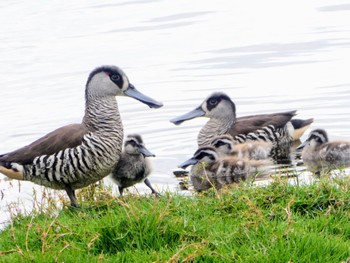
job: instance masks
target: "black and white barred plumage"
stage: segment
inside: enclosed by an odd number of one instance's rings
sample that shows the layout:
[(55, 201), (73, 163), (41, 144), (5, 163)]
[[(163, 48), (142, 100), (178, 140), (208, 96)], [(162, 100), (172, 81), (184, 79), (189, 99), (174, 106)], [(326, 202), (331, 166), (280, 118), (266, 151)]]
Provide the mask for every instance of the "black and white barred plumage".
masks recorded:
[(288, 132), (288, 127), (290, 127), (291, 123), (287, 123), (285, 126), (277, 128), (275, 126), (271, 125), (266, 126), (256, 130), (256, 131), (248, 133), (249, 134), (240, 134), (233, 137), (234, 141), (238, 143), (242, 143), (256, 141), (260, 141), (269, 142), (276, 145), (279, 144), (286, 144), (290, 143), (292, 138), (291, 137), (289, 130)]
[(23, 165), (25, 179), (41, 185), (56, 189), (64, 189), (66, 185), (70, 185), (73, 190), (87, 186), (103, 178), (102, 175), (108, 173), (115, 163), (115, 159), (120, 155), (120, 149), (117, 143), (121, 141), (120, 137), (123, 131), (119, 131), (118, 136), (111, 136), (102, 140), (103, 137), (95, 138), (93, 133), (89, 133), (84, 136), (82, 144), (74, 148), (67, 148), (51, 155), (44, 155), (35, 157), (32, 164)]

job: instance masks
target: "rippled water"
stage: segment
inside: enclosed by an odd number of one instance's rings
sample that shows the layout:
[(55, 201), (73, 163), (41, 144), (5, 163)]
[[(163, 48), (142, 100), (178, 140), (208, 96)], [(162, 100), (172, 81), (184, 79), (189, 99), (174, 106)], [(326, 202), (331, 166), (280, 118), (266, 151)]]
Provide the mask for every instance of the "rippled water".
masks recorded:
[[(239, 116), (297, 109), (299, 118), (316, 118), (312, 128), (321, 127), (327, 129), (332, 139), (350, 139), (350, 133), (350, 19), (350, 2), (337, 0), (318, 1), (231, 1), (227, 0), (209, 1), (149, 1), (117, 1), (107, 4), (95, 0), (87, 1), (14, 1), (1, 1), (0, 6), (0, 72), (2, 81), (0, 103), (0, 152), (4, 153), (18, 148), (65, 124), (82, 121), (84, 106), (84, 88), (88, 74), (95, 67), (104, 64), (114, 64), (123, 68), (134, 85), (142, 92), (164, 103), (164, 108), (152, 110), (134, 100), (127, 98), (118, 98), (126, 134), (137, 132), (142, 135), (148, 148), (158, 156), (153, 159), (154, 172), (149, 179), (155, 186), (164, 190), (177, 190), (178, 182), (171, 173), (176, 167), (196, 150), (196, 135), (206, 119), (196, 119), (175, 127), (168, 120), (197, 106), (213, 91), (223, 91), (229, 94), (236, 104)], [(32, 201), (33, 183), (8, 181), (0, 174), (0, 223), (8, 219), (7, 205), (14, 200), (29, 208)], [(142, 185), (138, 185), (137, 189), (147, 189)]]

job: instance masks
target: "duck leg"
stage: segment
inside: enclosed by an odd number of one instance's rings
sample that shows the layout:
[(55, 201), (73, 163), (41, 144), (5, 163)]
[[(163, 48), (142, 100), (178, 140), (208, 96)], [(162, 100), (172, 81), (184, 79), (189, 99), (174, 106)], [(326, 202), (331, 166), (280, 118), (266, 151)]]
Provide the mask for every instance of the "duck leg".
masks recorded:
[(123, 196), (123, 192), (124, 188), (120, 186), (118, 186), (118, 191), (119, 189), (120, 196)]
[(145, 184), (151, 189), (152, 193), (156, 195), (157, 196), (161, 196), (151, 185), (150, 181), (149, 181), (147, 177), (144, 181)]
[(76, 191), (72, 189), (70, 185), (66, 185), (65, 189), (69, 198), (71, 202), (71, 206), (75, 208), (78, 208), (79, 207), (76, 197), (75, 192)]

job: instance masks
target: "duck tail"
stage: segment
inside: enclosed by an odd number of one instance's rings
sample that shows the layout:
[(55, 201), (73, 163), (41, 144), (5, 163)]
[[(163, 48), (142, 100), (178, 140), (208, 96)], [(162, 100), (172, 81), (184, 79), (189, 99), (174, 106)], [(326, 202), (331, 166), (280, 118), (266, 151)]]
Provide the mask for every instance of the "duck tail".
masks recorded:
[(293, 127), (293, 131), (291, 134), (292, 137), (294, 141), (298, 141), (301, 137), (314, 121), (313, 117), (309, 119), (304, 120), (300, 119), (293, 119), (292, 118), (291, 123)]

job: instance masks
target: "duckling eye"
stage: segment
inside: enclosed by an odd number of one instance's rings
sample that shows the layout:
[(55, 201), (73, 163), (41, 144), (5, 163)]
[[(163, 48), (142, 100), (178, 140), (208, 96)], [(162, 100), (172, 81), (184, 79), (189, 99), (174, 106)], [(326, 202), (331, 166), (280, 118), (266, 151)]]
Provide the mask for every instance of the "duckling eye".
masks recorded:
[(112, 81), (116, 81), (120, 80), (120, 76), (116, 74), (112, 74), (110, 77)]
[(209, 98), (209, 104), (213, 106), (217, 104), (218, 102), (219, 101), (215, 98), (211, 98), (210, 100)]

